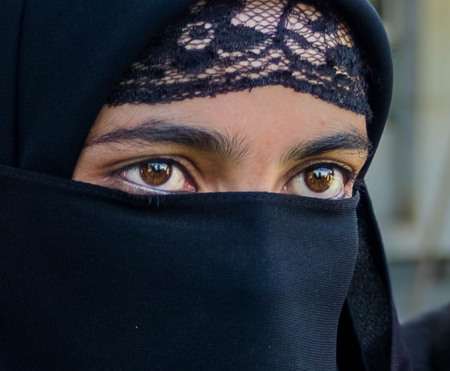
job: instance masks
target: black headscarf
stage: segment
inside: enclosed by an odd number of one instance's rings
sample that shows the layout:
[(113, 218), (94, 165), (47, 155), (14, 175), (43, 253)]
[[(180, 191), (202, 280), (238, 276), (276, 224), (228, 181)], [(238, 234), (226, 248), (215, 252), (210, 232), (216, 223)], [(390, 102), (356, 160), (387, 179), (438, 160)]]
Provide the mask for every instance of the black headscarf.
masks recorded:
[[(365, 187), (353, 199), (338, 201), (308, 199), (293, 196), (250, 193), (148, 197), (138, 197), (69, 180), (90, 127), (116, 81), (152, 36), (193, 2), (188, 0), (163, 0), (159, 1), (117, 0), (80, 2), (37, 0), (32, 2), (10, 1), (0, 2), (0, 74), (2, 103), (0, 119), (0, 369), (248, 369), (365, 370), (410, 369), (398, 328), (381, 242)], [(332, 3), (341, 11), (368, 59), (372, 73), (369, 80), (369, 101), (374, 115), (368, 130), (369, 138), (376, 149), (385, 123), (391, 98), (392, 70), (390, 53), (384, 29), (373, 7), (365, 0), (337, 0)], [(361, 174), (366, 173), (370, 158)]]

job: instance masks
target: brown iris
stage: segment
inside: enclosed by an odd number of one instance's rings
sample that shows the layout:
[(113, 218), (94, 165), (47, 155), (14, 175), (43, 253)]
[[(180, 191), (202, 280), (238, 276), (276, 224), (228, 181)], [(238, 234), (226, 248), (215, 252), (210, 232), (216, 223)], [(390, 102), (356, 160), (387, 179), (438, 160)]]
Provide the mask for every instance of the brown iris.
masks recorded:
[(310, 190), (314, 192), (319, 193), (324, 192), (330, 188), (334, 180), (334, 170), (327, 168), (313, 168), (305, 171), (304, 176), (305, 183)]
[(167, 182), (171, 176), (172, 172), (172, 168), (171, 165), (163, 162), (149, 162), (151, 163), (142, 164), (139, 170), (143, 181), (152, 186), (158, 186), (163, 184)]

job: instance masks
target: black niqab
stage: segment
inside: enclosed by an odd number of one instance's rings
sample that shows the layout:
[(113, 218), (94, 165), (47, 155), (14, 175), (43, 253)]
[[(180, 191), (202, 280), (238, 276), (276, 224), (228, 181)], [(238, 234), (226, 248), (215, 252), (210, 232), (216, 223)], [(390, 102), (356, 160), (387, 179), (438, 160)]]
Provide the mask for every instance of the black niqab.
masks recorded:
[[(409, 369), (392, 300), (381, 242), (365, 188), (360, 189), (361, 200), (325, 201), (278, 195), (248, 193), (157, 197), (137, 197), (69, 180), (89, 129), (112, 88), (130, 62), (163, 25), (185, 9), (193, 1), (110, 1), (78, 2), (38, 0), (33, 2), (7, 1), (0, 4), (2, 22), (0, 64), (2, 107), (0, 111), (0, 276), (0, 365), (2, 369), (231, 369), (291, 369), (322, 370), (339, 369), (392, 370)], [(367, 131), (376, 149), (389, 109), (392, 76), (390, 53), (383, 28), (371, 4), (362, 0), (342, 0), (334, 2), (354, 31), (357, 43), (363, 48), (372, 69), (369, 98), (374, 117)]]

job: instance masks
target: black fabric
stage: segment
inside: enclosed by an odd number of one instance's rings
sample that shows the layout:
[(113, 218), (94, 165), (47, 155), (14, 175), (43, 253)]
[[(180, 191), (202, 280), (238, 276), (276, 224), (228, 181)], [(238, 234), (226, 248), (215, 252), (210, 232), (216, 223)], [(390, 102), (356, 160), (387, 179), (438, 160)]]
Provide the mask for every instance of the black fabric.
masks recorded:
[(442, 371), (450, 369), (450, 305), (446, 305), (445, 307), (438, 309), (414, 319), (408, 322), (403, 325), (403, 330), (406, 342), (410, 351), (414, 366), (414, 370), (421, 371)]
[[(405, 370), (410, 368), (408, 354), (400, 329), (391, 292), (388, 273), (383, 250), (379, 248), (382, 244), (377, 226), (372, 223), (375, 219), (369, 197), (362, 197), (358, 206), (359, 246), (359, 251), (353, 279), (348, 295), (349, 309), (352, 317), (359, 343), (363, 350), (365, 369), (369, 370), (388, 369), (396, 369)], [(366, 189), (363, 185), (359, 191), (367, 196)], [(386, 338), (392, 339), (387, 343)], [(386, 357), (387, 353), (391, 357)]]
[[(143, 200), (69, 180), (85, 138), (109, 92), (150, 38), (194, 1), (184, 0), (107, 0), (77, 2), (41, 0), (31, 2), (6, 0), (0, 3), (0, 70), (2, 101), (0, 112), (0, 255), (0, 369), (111, 369), (186, 368), (335, 369), (336, 347), (341, 369), (402, 370), (409, 369), (389, 289), (389, 281), (380, 240), (366, 189), (361, 187), (361, 199), (355, 212), (355, 201), (319, 201), (280, 195), (198, 195), (157, 198)], [(384, 126), (391, 98), (392, 70), (390, 54), (385, 32), (373, 7), (366, 0), (334, 0), (333, 4), (343, 15), (370, 64), (368, 98), (374, 115), (367, 132), (375, 150)], [(225, 246), (237, 255), (218, 253)], [(213, 291), (224, 287), (235, 288), (228, 293)], [(180, 240), (183, 247), (167, 253)], [(150, 323), (158, 329), (159, 337), (150, 330)], [(354, 246), (357, 221), (359, 244)], [(213, 249), (194, 254), (201, 246)], [(152, 306), (153, 300), (161, 300), (164, 305)], [(270, 312), (276, 306), (284, 315)], [(177, 231), (170, 229), (170, 221), (177, 225)], [(328, 239), (339, 235), (343, 241)], [(301, 286), (306, 290), (299, 293), (295, 288)], [(280, 340), (270, 345), (269, 338)], [(154, 238), (161, 246), (150, 244)], [(367, 171), (371, 157), (361, 175)], [(211, 223), (212, 215), (220, 215)], [(284, 295), (275, 295), (278, 288)], [(336, 337), (345, 343), (336, 344)]]
[(87, 134), (113, 86), (130, 62), (148, 41), (151, 35), (157, 33), (168, 20), (184, 10), (192, 1), (188, 0), (148, 0), (87, 1), (77, 2), (41, 0), (33, 1), (7, 0), (0, 3), (1, 26), (0, 41), (1, 61), (0, 70), (2, 98), (1, 107), (0, 163), (62, 176), (70, 178), (75, 164)]
[(3, 342), (0, 348), (0, 359), (6, 369), (118, 369), (135, 370), (150, 369), (276, 369), (333, 370), (336, 366), (337, 327), (341, 310), (351, 281), (358, 248), (356, 209), (358, 198), (334, 201), (275, 194), (247, 193), (136, 197), (93, 186), (1, 168), (0, 186), (3, 193), (9, 196), (1, 214), (0, 291), (2, 295), (0, 313)]

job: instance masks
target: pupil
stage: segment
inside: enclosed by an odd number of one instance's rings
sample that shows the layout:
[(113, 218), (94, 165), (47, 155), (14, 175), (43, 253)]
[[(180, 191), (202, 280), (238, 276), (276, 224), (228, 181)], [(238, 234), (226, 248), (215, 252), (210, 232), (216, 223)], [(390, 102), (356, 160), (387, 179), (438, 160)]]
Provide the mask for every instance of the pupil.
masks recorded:
[(306, 184), (311, 191), (319, 193), (320, 192), (325, 192), (332, 184), (334, 180), (334, 173), (332, 169), (324, 168), (317, 168), (306, 172), (305, 181)]
[(149, 163), (141, 165), (140, 172), (142, 179), (148, 184), (152, 186), (158, 186), (164, 184), (170, 178), (171, 174), (171, 166), (166, 163), (161, 163), (156, 162), (152, 163)]

